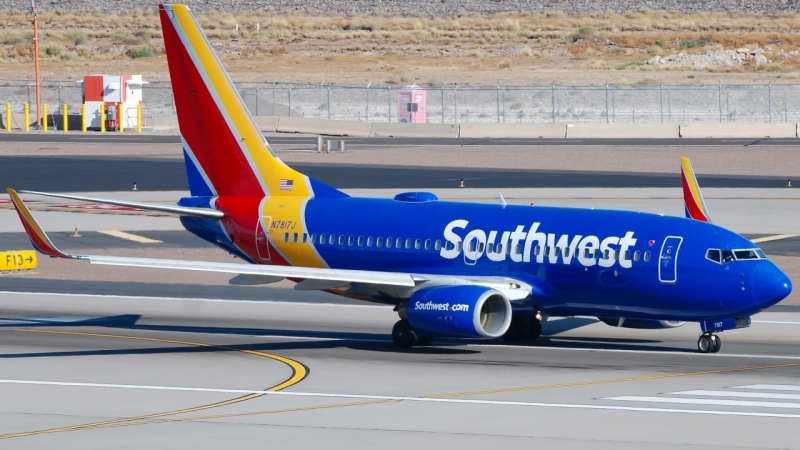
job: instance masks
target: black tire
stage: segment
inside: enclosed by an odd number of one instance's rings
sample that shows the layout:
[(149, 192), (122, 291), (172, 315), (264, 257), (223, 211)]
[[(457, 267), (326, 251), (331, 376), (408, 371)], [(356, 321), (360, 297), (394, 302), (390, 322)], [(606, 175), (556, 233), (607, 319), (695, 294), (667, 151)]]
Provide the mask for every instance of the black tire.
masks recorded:
[(709, 336), (703, 334), (698, 340), (698, 350), (702, 353), (708, 353), (713, 350), (715, 345)]
[(429, 336), (420, 336), (418, 335), (416, 340), (416, 344), (414, 345), (421, 346), (430, 346), (433, 340), (433, 337)]
[(512, 320), (508, 329), (501, 337), (507, 342), (516, 342), (523, 339), (526, 330), (527, 324), (523, 317), (517, 316), (512, 316)]
[(395, 345), (400, 348), (409, 348), (416, 344), (418, 337), (417, 335), (411, 327), (408, 321), (404, 320), (400, 320), (393, 326), (392, 333), (392, 339)]
[(528, 323), (528, 327), (525, 329), (524, 338), (527, 341), (536, 341), (541, 335), (542, 329), (542, 325), (540, 321), (533, 319)]
[(714, 336), (714, 346), (712, 350), (709, 352), (714, 353), (718, 353), (720, 350), (722, 345), (720, 336)]

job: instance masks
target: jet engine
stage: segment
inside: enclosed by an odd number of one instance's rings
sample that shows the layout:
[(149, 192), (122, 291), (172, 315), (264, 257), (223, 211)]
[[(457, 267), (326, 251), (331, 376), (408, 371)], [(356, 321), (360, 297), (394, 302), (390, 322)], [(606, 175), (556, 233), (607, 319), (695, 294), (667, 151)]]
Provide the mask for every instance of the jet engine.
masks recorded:
[(495, 338), (504, 334), (510, 326), (512, 315), (512, 309), (509, 299), (503, 294), (495, 289), (474, 285), (458, 285), (454, 286), (439, 286), (422, 289), (413, 294), (409, 300), (400, 305), (398, 310), (400, 317), (408, 321), (414, 331), (423, 336), (463, 337), (480, 338)]
[(682, 326), (687, 322), (683, 321), (657, 320), (643, 319), (629, 319), (605, 317), (598, 317), (598, 319), (609, 326), (626, 328), (643, 329), (657, 329), (676, 328)]

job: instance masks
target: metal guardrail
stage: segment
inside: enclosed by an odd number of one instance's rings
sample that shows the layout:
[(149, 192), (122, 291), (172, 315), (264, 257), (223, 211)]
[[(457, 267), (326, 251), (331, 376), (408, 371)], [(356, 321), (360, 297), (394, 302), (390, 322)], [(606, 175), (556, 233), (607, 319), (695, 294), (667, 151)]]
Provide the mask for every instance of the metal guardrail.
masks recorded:
[[(732, 85), (710, 85), (495, 86), (491, 87), (460, 86), (444, 87), (419, 87), (427, 91), (427, 122), (432, 123), (654, 123), (750, 122), (767, 123), (800, 121), (800, 84)], [(399, 86), (365, 86), (314, 85), (275, 82), (271, 83), (236, 83), (240, 93), (251, 114), (258, 116), (287, 116), (339, 120), (379, 122), (397, 122)], [(153, 82), (144, 86), (145, 116), (152, 127), (157, 117), (172, 116), (175, 112), (170, 82)], [(42, 101), (51, 105), (80, 105), (82, 100), (81, 86), (71, 81), (45, 82), (42, 87)], [(33, 89), (28, 81), (0, 81), (0, 103), (11, 103), (14, 113), (21, 112), (23, 103), (33, 103)]]

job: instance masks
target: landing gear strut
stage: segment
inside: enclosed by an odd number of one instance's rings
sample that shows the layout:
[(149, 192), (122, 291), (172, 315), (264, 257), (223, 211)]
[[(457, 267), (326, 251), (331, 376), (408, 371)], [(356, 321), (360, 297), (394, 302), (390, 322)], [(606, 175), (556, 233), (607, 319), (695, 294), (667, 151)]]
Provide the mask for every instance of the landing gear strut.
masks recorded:
[(705, 333), (700, 336), (697, 343), (698, 349), (701, 353), (717, 353), (721, 348), (721, 338), (717, 335), (709, 333)]
[(400, 348), (409, 348), (415, 346), (429, 346), (432, 342), (433, 338), (429, 336), (422, 336), (415, 332), (408, 321), (403, 319), (399, 321), (393, 326), (392, 333), (392, 339), (395, 345)]
[(515, 342), (523, 340), (528, 341), (535, 341), (540, 337), (542, 329), (541, 321), (532, 316), (513, 315), (508, 331), (501, 337), (508, 342)]

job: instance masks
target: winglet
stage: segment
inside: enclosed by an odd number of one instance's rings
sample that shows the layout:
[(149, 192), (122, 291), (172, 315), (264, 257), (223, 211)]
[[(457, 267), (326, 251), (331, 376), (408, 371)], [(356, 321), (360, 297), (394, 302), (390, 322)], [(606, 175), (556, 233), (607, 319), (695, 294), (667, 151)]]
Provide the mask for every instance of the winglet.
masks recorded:
[(36, 221), (29, 210), (20, 198), (15, 190), (8, 188), (7, 191), (13, 203), (27, 234), (36, 250), (42, 253), (53, 257), (64, 258), (75, 258), (74, 256), (66, 254), (57, 249), (50, 240)]
[(695, 176), (690, 160), (685, 157), (681, 157), (681, 167), (682, 183), (684, 198), (686, 217), (705, 222), (711, 222), (700, 188)]

